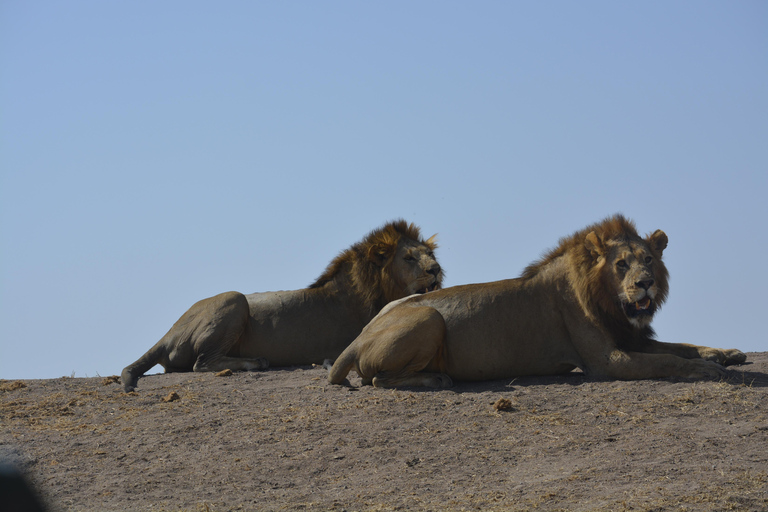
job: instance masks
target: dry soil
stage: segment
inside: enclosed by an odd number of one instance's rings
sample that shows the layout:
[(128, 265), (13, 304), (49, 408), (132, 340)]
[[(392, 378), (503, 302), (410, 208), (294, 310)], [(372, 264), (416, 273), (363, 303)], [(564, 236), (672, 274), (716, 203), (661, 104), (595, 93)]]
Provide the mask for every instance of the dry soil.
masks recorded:
[(590, 380), (578, 371), (563, 377), (523, 378), (477, 383), (460, 383), (447, 390), (353, 388), (329, 385), (323, 367), (299, 367), (229, 375), (182, 373), (151, 375), (141, 379), (136, 392), (125, 394), (116, 377), (0, 381), (0, 459), (21, 471), (39, 492), (49, 510), (79, 511), (376, 510), (431, 510), (764, 511), (768, 509), (768, 353), (749, 353), (749, 364), (731, 368), (726, 379), (719, 381), (660, 380), (625, 382)]

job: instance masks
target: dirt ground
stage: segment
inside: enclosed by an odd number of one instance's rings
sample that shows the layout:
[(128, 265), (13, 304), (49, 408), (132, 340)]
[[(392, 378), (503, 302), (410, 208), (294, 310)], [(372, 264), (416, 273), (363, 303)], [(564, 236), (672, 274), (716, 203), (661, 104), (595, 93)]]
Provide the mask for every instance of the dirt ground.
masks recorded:
[(451, 389), (438, 391), (355, 388), (328, 385), (324, 368), (301, 367), (222, 376), (188, 373), (151, 375), (140, 380), (137, 392), (126, 394), (116, 378), (64, 378), (49, 380), (0, 381), (0, 460), (21, 470), (41, 494), (49, 510), (83, 511), (374, 510), (593, 510), (605, 511), (714, 510), (764, 511), (768, 509), (768, 352), (748, 354), (750, 364), (732, 368), (726, 380), (698, 382), (675, 380), (620, 382), (590, 380), (577, 372), (558, 378), (524, 378), (478, 383), (460, 383)]

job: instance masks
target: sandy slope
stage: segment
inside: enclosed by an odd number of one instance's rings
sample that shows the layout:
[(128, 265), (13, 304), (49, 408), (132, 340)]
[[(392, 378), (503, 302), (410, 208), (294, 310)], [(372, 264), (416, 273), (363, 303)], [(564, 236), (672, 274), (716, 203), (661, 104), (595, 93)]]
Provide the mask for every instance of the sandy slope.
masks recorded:
[[(733, 368), (723, 383), (667, 380), (627, 382), (593, 382), (577, 372), (561, 378), (531, 378), (460, 385), (442, 391), (357, 389), (327, 385), (323, 368), (294, 368), (221, 377), (194, 373), (155, 375), (141, 379), (136, 393), (124, 394), (120, 385), (110, 378), (70, 378), (0, 382), (0, 457), (25, 471), (54, 510), (120, 511), (133, 510), (463, 510), (768, 510), (768, 353), (750, 353), (748, 365)], [(498, 399), (506, 399), (507, 410), (497, 410)]]

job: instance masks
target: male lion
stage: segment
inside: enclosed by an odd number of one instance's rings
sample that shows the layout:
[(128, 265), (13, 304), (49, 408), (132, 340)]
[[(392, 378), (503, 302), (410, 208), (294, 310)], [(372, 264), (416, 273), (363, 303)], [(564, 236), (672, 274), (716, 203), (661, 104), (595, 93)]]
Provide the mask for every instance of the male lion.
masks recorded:
[(122, 381), (126, 392), (134, 390), (140, 376), (157, 364), (161, 364), (167, 372), (192, 371), (249, 370), (266, 369), (268, 365), (281, 366), (309, 364), (337, 357), (384, 305), (393, 300), (414, 294), (422, 294), (440, 288), (444, 273), (434, 256), (436, 234), (425, 241), (421, 239), (419, 227), (399, 219), (373, 231), (362, 240), (337, 256), (318, 279), (306, 289), (248, 294), (228, 292), (200, 301), (193, 305), (151, 349), (122, 372)]
[(453, 379), (477, 381), (528, 375), (550, 375), (566, 373), (578, 367), (591, 376), (618, 379), (638, 379), (676, 376), (688, 378), (718, 377), (724, 373), (723, 365), (745, 362), (743, 352), (683, 344), (656, 342), (650, 322), (668, 294), (668, 273), (660, 257), (669, 239), (661, 229), (642, 239), (631, 222), (618, 214), (562, 240), (558, 247), (527, 268), (520, 278), (489, 283), (451, 287), (429, 295), (401, 299), (386, 306), (336, 360), (329, 374), (329, 382), (340, 384), (354, 367), (365, 383), (383, 387), (410, 386), (448, 387)]

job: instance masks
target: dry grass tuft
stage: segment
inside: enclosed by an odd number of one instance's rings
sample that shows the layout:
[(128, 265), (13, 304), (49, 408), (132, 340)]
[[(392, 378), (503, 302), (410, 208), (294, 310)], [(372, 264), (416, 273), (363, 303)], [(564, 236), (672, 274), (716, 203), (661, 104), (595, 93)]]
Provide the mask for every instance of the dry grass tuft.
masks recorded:
[(104, 378), (102, 381), (102, 386), (105, 386), (113, 384), (119, 384), (121, 379), (117, 376), (115, 375)]
[(2, 381), (0, 384), (0, 391), (4, 392), (11, 391), (19, 389), (26, 388), (27, 386), (24, 382), (20, 381), (11, 381), (13, 382), (6, 381)]
[(504, 398), (500, 398), (492, 405), (496, 411), (514, 411), (515, 409), (512, 403), (509, 399)]
[(163, 398), (163, 402), (171, 402), (176, 401), (181, 399), (180, 395), (177, 392), (173, 391)]

